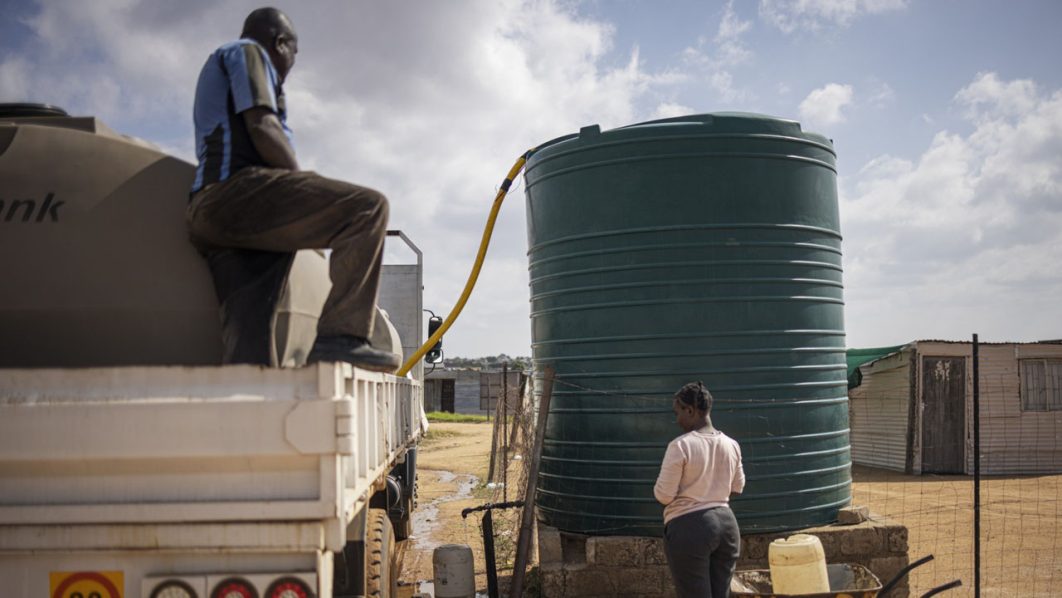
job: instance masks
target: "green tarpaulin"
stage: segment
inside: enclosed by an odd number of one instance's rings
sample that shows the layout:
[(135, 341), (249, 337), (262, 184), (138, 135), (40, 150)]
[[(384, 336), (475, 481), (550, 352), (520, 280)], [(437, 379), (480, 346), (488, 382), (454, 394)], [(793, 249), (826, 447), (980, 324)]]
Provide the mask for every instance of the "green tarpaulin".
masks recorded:
[(901, 350), (905, 345), (871, 348), (849, 348), (846, 353), (848, 382), (848, 389), (858, 387), (861, 383), (862, 376), (859, 371), (860, 366)]

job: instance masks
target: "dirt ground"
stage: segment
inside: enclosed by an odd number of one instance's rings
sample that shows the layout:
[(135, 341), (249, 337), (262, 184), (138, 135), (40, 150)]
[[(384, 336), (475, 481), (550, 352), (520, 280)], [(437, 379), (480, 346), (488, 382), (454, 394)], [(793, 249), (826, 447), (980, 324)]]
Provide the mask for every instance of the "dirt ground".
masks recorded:
[[(981, 494), (982, 595), (989, 598), (1017, 596), (1062, 596), (1062, 475), (1048, 476), (996, 476), (983, 478)], [(402, 582), (405, 597), (418, 590), (418, 582), (432, 580), (432, 550), (441, 544), (456, 543), (470, 545), (475, 558), (478, 592), (486, 591), (481, 531), (477, 515), (462, 520), (460, 510), (500, 499), (497, 491), (484, 488), (489, 458), (492, 428), (490, 423), (433, 423), (419, 454), (419, 508), (414, 520), (414, 537), (405, 543)], [(912, 596), (917, 596), (938, 585), (959, 578), (964, 586), (941, 595), (950, 597), (973, 596), (973, 484), (970, 476), (913, 476), (858, 466), (853, 468), (853, 504), (868, 506), (873, 514), (893, 519), (908, 527), (910, 560), (933, 553), (935, 560), (913, 571), (911, 579)], [(508, 514), (511, 519), (519, 515), (516, 509)]]
[[(1003, 476), (983, 477), (981, 487), (982, 597), (1029, 596), (1062, 596), (1062, 507), (1059, 500), (1062, 495), (1062, 475), (1048, 476)], [(909, 554), (912, 561), (931, 553), (936, 559), (912, 572), (911, 583), (912, 595), (920, 595), (934, 587), (956, 578), (962, 579), (963, 587), (941, 594), (948, 597), (972, 596), (974, 584), (973, 529), (973, 476), (914, 476), (857, 466), (853, 470), (853, 504), (868, 506), (872, 513), (890, 518), (907, 526), (909, 531)]]
[(460, 514), (463, 508), (478, 506), (489, 501), (493, 492), (484, 487), (489, 461), (492, 430), (492, 423), (454, 423), (432, 422), (427, 439), (421, 443), (418, 458), (419, 507), (415, 514), (413, 536), (405, 545), (401, 581), (402, 595), (410, 595), (417, 591), (421, 582), (430, 582), (433, 576), (432, 565), (433, 550), (439, 545), (451, 543), (464, 544), (472, 548), (475, 561), (478, 591), (486, 592), (482, 538), (478, 519), (475, 515), (463, 520)]

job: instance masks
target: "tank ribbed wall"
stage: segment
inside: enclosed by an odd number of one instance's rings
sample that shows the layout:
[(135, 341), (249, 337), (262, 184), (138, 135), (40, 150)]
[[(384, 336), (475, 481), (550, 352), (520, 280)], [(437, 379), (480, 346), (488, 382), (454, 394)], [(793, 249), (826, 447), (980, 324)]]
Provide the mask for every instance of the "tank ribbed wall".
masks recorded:
[(657, 121), (601, 133), (596, 127), (585, 128), (578, 137), (543, 148), (531, 157), (526, 172), (533, 350), (537, 370), (551, 363), (557, 372), (543, 452), (537, 504), (543, 522), (563, 530), (600, 535), (660, 535), (663, 511), (651, 492), (667, 442), (679, 434), (671, 409), (671, 395), (684, 383), (701, 379), (714, 395), (713, 422), (741, 443), (748, 482), (745, 493), (732, 502), (743, 532), (775, 531), (828, 523), (851, 498), (840, 243), (834, 153), (829, 139), (802, 131), (796, 122), (744, 114), (710, 114)]

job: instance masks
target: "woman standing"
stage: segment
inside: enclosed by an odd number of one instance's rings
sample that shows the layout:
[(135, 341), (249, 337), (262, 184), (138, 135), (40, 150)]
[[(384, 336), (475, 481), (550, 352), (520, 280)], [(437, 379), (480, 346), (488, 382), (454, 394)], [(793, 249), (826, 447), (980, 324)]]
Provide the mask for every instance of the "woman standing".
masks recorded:
[(665, 552), (679, 598), (728, 598), (731, 580), (740, 551), (740, 533), (729, 503), (730, 493), (740, 493), (744, 487), (745, 481), (739, 444), (712, 426), (710, 415), (713, 397), (700, 381), (683, 386), (674, 396), (673, 405), (677, 424), (686, 432), (669, 443), (654, 490), (655, 498), (664, 506)]

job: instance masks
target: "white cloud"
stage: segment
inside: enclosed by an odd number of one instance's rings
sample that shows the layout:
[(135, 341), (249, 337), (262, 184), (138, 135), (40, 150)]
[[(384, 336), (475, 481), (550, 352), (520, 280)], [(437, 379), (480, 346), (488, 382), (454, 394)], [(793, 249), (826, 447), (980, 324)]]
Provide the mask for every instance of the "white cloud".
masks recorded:
[(723, 8), (723, 12), (715, 36), (710, 39), (706, 37), (699, 38), (697, 45), (685, 48), (682, 54), (683, 60), (690, 68), (700, 70), (707, 81), (709, 88), (715, 92), (715, 100), (728, 103), (751, 101), (755, 97), (750, 91), (734, 86), (732, 70), (736, 67), (749, 62), (754, 58), (754, 54), (746, 45), (742, 37), (751, 27), (751, 21), (741, 20), (734, 11), (733, 0), (729, 0)]
[(695, 113), (695, 109), (678, 103), (668, 102), (661, 102), (655, 109), (652, 115), (652, 119), (661, 119), (687, 115)]
[[(1058, 336), (1062, 328), (1062, 282), (1057, 265), (1062, 259), (1062, 151), (1062, 90), (1043, 94), (1032, 80), (1001, 81), (995, 73), (984, 73), (957, 93), (954, 99), (974, 127), (968, 135), (940, 131), (917, 161), (882, 155), (865, 165), (851, 184), (842, 186), (842, 213), (846, 245), (846, 282), (851, 336), (901, 341), (927, 337), (964, 338), (974, 331), (994, 340), (1029, 340)], [(894, 290), (905, 289), (906, 304), (897, 306)], [(889, 318), (880, 318), (883, 313), (897, 314)]]
[(966, 116), (978, 121), (1003, 117), (1011, 117), (1025, 114), (1034, 109), (1038, 101), (1036, 84), (1029, 80), (1017, 80), (1003, 83), (995, 73), (979, 73), (973, 82), (957, 94), (956, 98), (966, 109)]
[[(472, 262), (495, 190), (515, 159), (529, 147), (590, 124), (614, 127), (649, 118), (650, 104), (640, 113), (640, 98), (662, 96), (682, 75), (647, 72), (636, 49), (613, 50), (613, 27), (581, 16), (566, 1), (474, 0), (461, 3), (419, 3), (414, 11), (402, 3), (352, 3), (339, 1), (289, 5), (300, 39), (299, 60), (286, 85), (291, 123), (302, 165), (328, 175), (381, 189), (391, 200), (391, 227), (404, 229), (426, 254), (425, 306), (446, 314), (456, 301)], [(34, 100), (62, 105), (73, 113), (97, 115), (117, 130), (140, 136), (191, 159), (191, 109), (197, 73), (208, 53), (237, 35), (245, 15), (258, 5), (248, 0), (169, 3), (128, 0), (101, 0), (97, 2), (45, 3), (28, 25), (33, 35), (25, 46), (0, 56), (0, 101)], [(475, 293), (447, 340), (448, 354), (528, 353), (529, 337), (524, 193), (511, 190)], [(616, 52), (627, 60), (613, 64)], [(679, 110), (677, 103), (657, 110)]]
[(714, 40), (717, 46), (718, 59), (722, 64), (732, 66), (746, 62), (752, 57), (752, 53), (745, 45), (741, 37), (751, 28), (751, 21), (744, 21), (738, 18), (733, 8), (733, 0), (729, 0), (725, 6), (723, 16)]
[(11, 59), (0, 62), (0, 96), (10, 100), (18, 99), (23, 100), (28, 99), (27, 82), (28, 74), (26, 61), (20, 57)]
[(882, 82), (877, 85), (875, 90), (871, 94), (867, 101), (872, 106), (876, 108), (881, 108), (893, 103), (896, 98), (895, 90), (886, 83)]
[[(37, 14), (26, 20), (25, 25), (33, 34), (25, 47), (0, 58), (0, 101), (33, 101), (59, 105), (74, 113), (96, 115), (119, 130), (135, 128), (144, 123), (170, 122), (189, 114), (197, 71), (209, 51), (202, 44), (203, 40), (220, 39), (239, 30), (245, 8), (225, 8), (203, 0), (192, 0), (180, 6), (163, 3), (140, 3), (128, 0), (100, 0), (92, 3), (74, 2), (42, 3)], [(183, 143), (175, 138), (152, 140), (173, 146)]]
[(852, 102), (853, 94), (853, 87), (847, 84), (829, 83), (823, 87), (813, 90), (800, 104), (798, 110), (803, 123), (812, 126), (827, 126), (844, 122), (845, 118), (842, 110)]
[(762, 19), (784, 32), (789, 33), (799, 30), (818, 31), (826, 27), (846, 27), (854, 20), (863, 15), (871, 15), (906, 9), (909, 0), (760, 0), (759, 13)]

